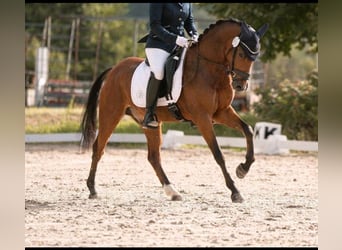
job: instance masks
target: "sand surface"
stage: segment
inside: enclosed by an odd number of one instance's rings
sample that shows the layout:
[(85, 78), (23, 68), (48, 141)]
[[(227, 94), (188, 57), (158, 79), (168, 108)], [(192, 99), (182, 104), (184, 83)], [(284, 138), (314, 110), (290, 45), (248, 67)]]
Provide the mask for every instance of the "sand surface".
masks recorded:
[(27, 144), (25, 152), (25, 246), (66, 246), (95, 247), (100, 246), (111, 247), (146, 247), (150, 246), (175, 247), (272, 246), (318, 246), (318, 154), (297, 152), (286, 155), (256, 155), (256, 160), (247, 176), (243, 180), (236, 178), (235, 169), (244, 159), (245, 151), (223, 149), (228, 170), (245, 200), (242, 204), (232, 204), (230, 197), (230, 192), (225, 186), (223, 176), (208, 148), (165, 150), (161, 152), (163, 166), (166, 173), (183, 197), (183, 201), (170, 201), (166, 196), (152, 168), (147, 161), (147, 152), (145, 148), (124, 149), (110, 144), (99, 164), (96, 181), (99, 199), (88, 200), (89, 192), (86, 185), (91, 159), (91, 152), (81, 153), (76, 145), (62, 144), (49, 144), (31, 145)]

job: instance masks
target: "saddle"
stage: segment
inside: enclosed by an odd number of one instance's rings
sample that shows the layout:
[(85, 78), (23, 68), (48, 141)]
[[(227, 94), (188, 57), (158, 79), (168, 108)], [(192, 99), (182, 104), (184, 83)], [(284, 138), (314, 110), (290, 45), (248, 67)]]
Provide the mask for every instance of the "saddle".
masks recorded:
[[(167, 106), (169, 110), (177, 120), (184, 120), (184, 119), (176, 103), (180, 95), (182, 87), (182, 80), (183, 68), (181, 68), (183, 64), (183, 58), (185, 57), (186, 49), (177, 47), (174, 51), (170, 54), (165, 63), (165, 70), (164, 79), (161, 81), (159, 89), (158, 94), (157, 106)], [(145, 107), (146, 95), (146, 91), (148, 82), (150, 75), (150, 66), (147, 58), (142, 62), (140, 63), (133, 74), (131, 82), (131, 97), (134, 104), (139, 107)]]

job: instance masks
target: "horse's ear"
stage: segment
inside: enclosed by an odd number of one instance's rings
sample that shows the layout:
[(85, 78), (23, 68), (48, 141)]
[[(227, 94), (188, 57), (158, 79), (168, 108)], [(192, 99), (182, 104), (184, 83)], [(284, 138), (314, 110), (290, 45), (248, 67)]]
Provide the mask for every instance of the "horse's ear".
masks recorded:
[(249, 29), (250, 26), (248, 25), (243, 21), (241, 25), (241, 33), (244, 34), (250, 35), (251, 33), (251, 31)]
[(260, 39), (266, 32), (269, 26), (267, 23), (265, 24), (261, 27), (258, 29), (257, 34)]

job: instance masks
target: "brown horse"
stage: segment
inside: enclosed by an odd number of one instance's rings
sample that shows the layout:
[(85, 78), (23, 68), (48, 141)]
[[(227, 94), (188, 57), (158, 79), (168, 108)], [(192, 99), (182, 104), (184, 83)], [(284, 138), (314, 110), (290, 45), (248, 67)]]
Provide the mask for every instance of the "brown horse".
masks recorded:
[[(259, 40), (267, 30), (266, 23), (257, 31), (244, 22), (234, 19), (218, 21), (205, 30), (200, 36), (198, 42), (189, 47), (184, 59), (183, 87), (177, 105), (184, 119), (195, 124), (208, 145), (217, 163), (222, 170), (226, 185), (232, 191), (231, 198), (233, 202), (242, 202), (243, 199), (226, 168), (225, 160), (217, 141), (212, 124), (222, 124), (240, 131), (244, 134), (247, 144), (246, 161), (237, 167), (236, 173), (239, 178), (244, 178), (254, 160), (253, 141), (253, 129), (243, 121), (231, 106), (235, 90), (245, 90), (253, 62), (260, 51)], [(91, 88), (82, 121), (82, 134), (81, 145), (86, 149), (92, 145), (92, 162), (87, 183), (90, 193), (89, 198), (97, 198), (95, 187), (95, 176), (99, 160), (103, 154), (109, 138), (121, 119), (125, 114), (130, 115), (140, 126), (145, 113), (145, 108), (138, 107), (133, 104), (131, 96), (131, 79), (136, 68), (145, 59), (134, 57), (128, 57), (119, 62), (116, 66), (106, 70), (98, 77)], [(144, 129), (148, 148), (148, 160), (152, 166), (167, 195), (173, 200), (182, 200), (181, 195), (176, 191), (163, 170), (161, 163), (160, 153), (162, 138), (161, 126), (163, 121), (174, 122), (179, 122), (167, 107), (162, 106), (155, 109), (159, 124), (158, 129)], [(97, 105), (99, 109), (99, 122), (98, 133), (96, 137), (97, 117)]]

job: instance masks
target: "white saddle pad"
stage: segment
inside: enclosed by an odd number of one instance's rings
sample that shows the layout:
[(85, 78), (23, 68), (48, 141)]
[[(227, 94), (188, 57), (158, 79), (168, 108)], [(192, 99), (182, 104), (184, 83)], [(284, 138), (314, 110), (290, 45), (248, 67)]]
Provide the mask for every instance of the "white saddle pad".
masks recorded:
[[(132, 100), (135, 105), (139, 107), (146, 107), (146, 94), (147, 86), (150, 76), (150, 67), (143, 60), (136, 69), (132, 76), (131, 87), (131, 94)], [(157, 106), (166, 106), (170, 103), (178, 102), (177, 101), (181, 93), (182, 85), (183, 65), (186, 52), (187, 49), (185, 48), (182, 54), (180, 64), (173, 77), (173, 82), (172, 89), (171, 93), (173, 98), (172, 100), (168, 100), (164, 97), (158, 99)]]

